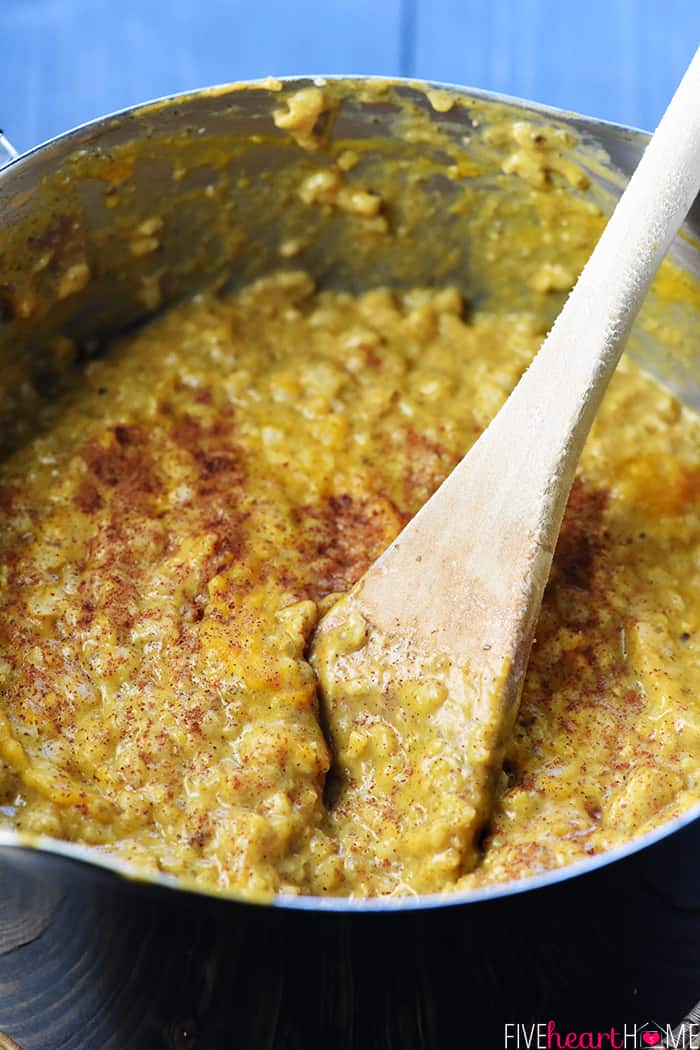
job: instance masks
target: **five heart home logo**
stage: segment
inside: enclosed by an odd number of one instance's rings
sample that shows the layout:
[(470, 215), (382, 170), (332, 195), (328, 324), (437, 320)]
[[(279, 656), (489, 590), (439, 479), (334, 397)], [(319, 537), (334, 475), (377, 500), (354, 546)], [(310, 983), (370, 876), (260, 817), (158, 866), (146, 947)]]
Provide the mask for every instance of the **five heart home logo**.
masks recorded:
[(679, 1029), (673, 1031), (670, 1026), (662, 1027), (652, 1020), (639, 1024), (625, 1023), (619, 1027), (613, 1026), (606, 1030), (570, 1030), (560, 1029), (555, 1020), (527, 1025), (509, 1022), (505, 1024), (504, 1050), (648, 1050), (656, 1047), (660, 1050), (678, 1050), (682, 1047), (700, 1047), (700, 1038), (688, 1044), (686, 1034)]
[(662, 1028), (654, 1022), (650, 1021), (638, 1027), (638, 1046), (644, 1048), (663, 1047), (662, 1039), (666, 1034), (666, 1030)]

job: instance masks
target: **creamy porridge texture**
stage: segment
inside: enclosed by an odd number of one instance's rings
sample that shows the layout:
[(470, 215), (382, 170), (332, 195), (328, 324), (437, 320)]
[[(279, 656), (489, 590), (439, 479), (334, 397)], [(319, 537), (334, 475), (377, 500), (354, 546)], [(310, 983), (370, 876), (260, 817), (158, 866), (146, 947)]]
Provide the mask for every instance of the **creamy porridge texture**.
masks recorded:
[[(280, 245), (286, 267), (231, 294), (205, 293), (172, 308), (89, 364), (68, 394), (46, 408), (38, 431), (0, 465), (0, 826), (76, 841), (210, 888), (259, 897), (280, 892), (363, 896), (469, 888), (537, 873), (596, 854), (657, 825), (700, 799), (700, 604), (700, 427), (697, 417), (628, 358), (619, 366), (585, 449), (563, 526), (530, 660), (517, 727), (479, 858), (466, 858), (444, 830), (421, 820), (421, 795), (435, 786), (430, 776), (402, 791), (413, 759), (438, 724), (447, 691), (432, 679), (392, 718), (368, 703), (366, 720), (345, 733), (319, 710), (315, 675), (307, 659), (308, 641), (321, 614), (346, 592), (411, 518), (488, 424), (539, 347), (545, 329), (534, 311), (473, 306), (451, 285), (398, 292), (382, 285), (361, 294), (322, 289), (293, 259), (303, 242)], [(352, 180), (356, 157), (346, 149), (332, 166), (307, 173), (295, 189), (309, 209), (348, 214), (368, 238), (393, 236), (391, 209), (373, 188)], [(526, 285), (539, 297), (569, 288), (601, 225), (599, 212), (571, 198), (571, 250), (526, 271)], [(511, 143), (510, 170), (528, 183), (552, 225), (544, 168), (569, 188), (580, 178), (547, 142), (533, 145), (521, 126), (493, 132)], [(325, 96), (315, 88), (276, 110), (275, 122), (315, 156)], [(396, 830), (411, 811), (411, 840), (403, 854)], [(435, 92), (434, 107), (449, 111), (449, 98)]]

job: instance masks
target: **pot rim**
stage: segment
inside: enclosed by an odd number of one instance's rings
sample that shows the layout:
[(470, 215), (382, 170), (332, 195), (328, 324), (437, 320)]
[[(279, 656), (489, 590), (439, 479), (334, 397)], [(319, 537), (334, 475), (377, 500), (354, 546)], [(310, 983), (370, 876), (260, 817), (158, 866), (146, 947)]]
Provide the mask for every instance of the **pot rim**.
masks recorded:
[[(192, 896), (295, 911), (356, 914), (361, 913), (391, 913), (468, 905), (512, 896), (556, 885), (595, 871), (636, 854), (700, 819), (699, 802), (683, 813), (625, 843), (581, 861), (533, 875), (472, 890), (424, 894), (364, 898), (280, 895), (259, 899), (232, 892), (214, 890), (167, 874), (145, 872), (134, 865), (91, 847), (45, 836), (34, 836), (0, 829), (0, 855), (6, 850), (48, 854), (66, 861), (100, 869), (127, 881), (188, 893)], [(646, 131), (509, 95), (447, 82), (404, 77), (356, 74), (308, 74), (261, 78), (216, 85), (168, 95), (120, 109), (75, 126), (34, 146), (0, 166), (0, 182), (13, 169), (21, 166), (37, 154), (55, 149), (111, 126), (114, 121), (142, 116), (158, 109), (181, 105), (202, 96), (221, 97), (249, 88), (265, 88), (272, 81), (290, 87), (336, 81), (359, 82), (375, 81), (406, 88), (446, 90), (464, 98), (509, 105), (550, 119), (569, 122), (582, 132), (595, 134), (597, 129), (644, 146), (650, 137)]]
[(279, 894), (268, 898), (247, 896), (233, 891), (217, 890), (166, 874), (148, 872), (115, 856), (99, 852), (95, 848), (45, 836), (33, 836), (0, 829), (0, 858), (5, 850), (49, 855), (69, 862), (96, 868), (127, 882), (185, 893), (189, 896), (252, 906), (294, 911), (346, 914), (411, 912), (477, 904), (543, 889), (589, 874), (639, 853), (690, 825), (700, 818), (700, 801), (682, 814), (627, 842), (581, 861), (534, 875), (471, 890), (397, 896), (349, 897)]
[(271, 82), (279, 83), (286, 87), (301, 86), (310, 82), (320, 86), (326, 81), (375, 82), (406, 88), (446, 90), (470, 98), (509, 105), (555, 119), (578, 123), (590, 129), (599, 128), (620, 133), (629, 140), (642, 139), (645, 143), (650, 137), (651, 133), (643, 129), (585, 115), (572, 110), (567, 110), (536, 101), (447, 81), (425, 80), (419, 78), (376, 74), (317, 73), (262, 77), (216, 84), (160, 96), (112, 111), (74, 126), (34, 145), (25, 151), (17, 153), (6, 134), (5, 139), (15, 155), (0, 167), (2, 174), (48, 147), (65, 143), (84, 132), (97, 130), (119, 119), (146, 115), (149, 111), (182, 104), (201, 96), (222, 97), (249, 88), (265, 89)]

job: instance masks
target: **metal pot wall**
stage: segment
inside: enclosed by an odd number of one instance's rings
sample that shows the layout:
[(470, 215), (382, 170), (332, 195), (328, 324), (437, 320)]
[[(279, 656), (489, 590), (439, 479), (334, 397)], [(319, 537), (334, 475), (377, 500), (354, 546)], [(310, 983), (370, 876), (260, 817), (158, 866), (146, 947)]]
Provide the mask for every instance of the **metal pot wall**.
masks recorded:
[[(306, 1047), (329, 1042), (338, 1047), (506, 1046), (504, 1024), (556, 1021), (557, 1027), (595, 1030), (650, 1020), (675, 1024), (700, 994), (700, 889), (693, 871), (700, 853), (700, 808), (619, 850), (571, 869), (479, 893), (385, 901), (297, 899), (264, 907), (175, 890), (167, 880), (132, 881), (117, 864), (77, 846), (48, 841), (30, 846), (13, 833), (0, 833), (0, 1026), (25, 1046), (116, 1047)], [(11, 161), (0, 173), (0, 378), (0, 389), (10, 414), (24, 411), (12, 392), (19, 381), (32, 382), (39, 398), (52, 396), (64, 380), (58, 364), (60, 337), (70, 337), (77, 368), (111, 336), (206, 283), (235, 285), (279, 266), (278, 244), (310, 222), (290, 188), (297, 173), (323, 162), (323, 148), (312, 156), (273, 126), (272, 115), (284, 96), (310, 81), (289, 80), (273, 90), (262, 84), (215, 89), (169, 99), (95, 121)], [(479, 245), (471, 244), (444, 205), (460, 192), (460, 182), (444, 177), (450, 148), (504, 106), (523, 119), (570, 128), (579, 144), (572, 147), (611, 206), (647, 141), (644, 133), (484, 93), (458, 90), (459, 104), (444, 113), (430, 107), (422, 87), (397, 81), (387, 96), (365, 78), (334, 85), (345, 94), (331, 132), (347, 144), (363, 143), (363, 163), (371, 174), (390, 157), (395, 169), (394, 209), (402, 214), (401, 177), (420, 154), (432, 167), (410, 216), (410, 242), (422, 251), (400, 251), (395, 240), (369, 255), (359, 248), (343, 215), (319, 224), (295, 264), (309, 268), (321, 286), (361, 289), (381, 281), (399, 286), (450, 280), (480, 303), (499, 294), (479, 265)], [(632, 349), (689, 402), (700, 405), (700, 361), (691, 334), (699, 319), (691, 308), (672, 317), (683, 338), (673, 348), (660, 345), (641, 321)], [(157, 254), (134, 255), (130, 248), (134, 228), (155, 213), (166, 214), (165, 232)], [(443, 142), (425, 145), (401, 134), (399, 99), (439, 129)], [(676, 242), (673, 253), (684, 267), (700, 275), (700, 250), (687, 238)], [(700, 234), (700, 203), (686, 224), (689, 236)], [(508, 193), (494, 154), (491, 184)], [(32, 401), (26, 402), (24, 428), (31, 432)], [(547, 308), (553, 317), (562, 301), (553, 296)]]

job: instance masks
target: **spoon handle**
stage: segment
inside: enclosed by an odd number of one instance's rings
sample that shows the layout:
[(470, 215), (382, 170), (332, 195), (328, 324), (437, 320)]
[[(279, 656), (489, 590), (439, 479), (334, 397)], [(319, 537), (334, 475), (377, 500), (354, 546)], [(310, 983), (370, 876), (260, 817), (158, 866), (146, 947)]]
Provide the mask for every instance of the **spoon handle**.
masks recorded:
[(514, 701), (521, 681), (566, 503), (581, 450), (630, 328), (658, 268), (700, 187), (700, 49), (690, 66), (568, 300), (535, 359), (495, 418), (463, 459), (358, 585), (358, 594), (372, 623), (411, 625), (426, 644), (457, 655), (463, 664), (484, 662), (483, 651), (509, 657), (511, 672), (506, 693)]
[[(543, 469), (551, 470), (552, 454), (560, 461), (560, 469), (573, 471), (606, 386), (622, 352), (627, 336), (663, 258), (700, 189), (700, 53), (698, 49), (588, 262), (538, 354), (501, 415), (511, 416), (499, 425), (517, 426), (513, 414), (526, 412), (531, 423), (539, 424), (533, 455), (542, 457)], [(513, 432), (528, 433), (528, 426)]]
[[(396, 573), (409, 572), (412, 551), (438, 548), (444, 562), (453, 566), (452, 588), (457, 595), (485, 592), (487, 607), (499, 611), (484, 620), (483, 634), (503, 636), (505, 647), (517, 637), (514, 681), (525, 660), (580, 453), (627, 336), (653, 278), (700, 187), (700, 54), (698, 50), (567, 302), (533, 362), (489, 427), (400, 537), (402, 559), (388, 553), (382, 561), (395, 567)], [(426, 622), (443, 624), (456, 646), (464, 633), (462, 618), (455, 616), (444, 599), (433, 608), (429, 584), (419, 589)]]
[(523, 556), (530, 562), (532, 579), (525, 586), (520, 575), (516, 581), (504, 579), (503, 584), (526, 592), (525, 605), (538, 607), (578, 459), (606, 387), (618, 361), (633, 322), (665, 254), (700, 188), (700, 52), (699, 48), (589, 260), (540, 351), (491, 425), (446, 483), (457, 491), (464, 485), (462, 498), (473, 499), (468, 478), (478, 478), (494, 496), (480, 525), (499, 538), (489, 556), (495, 564), (521, 566)]

